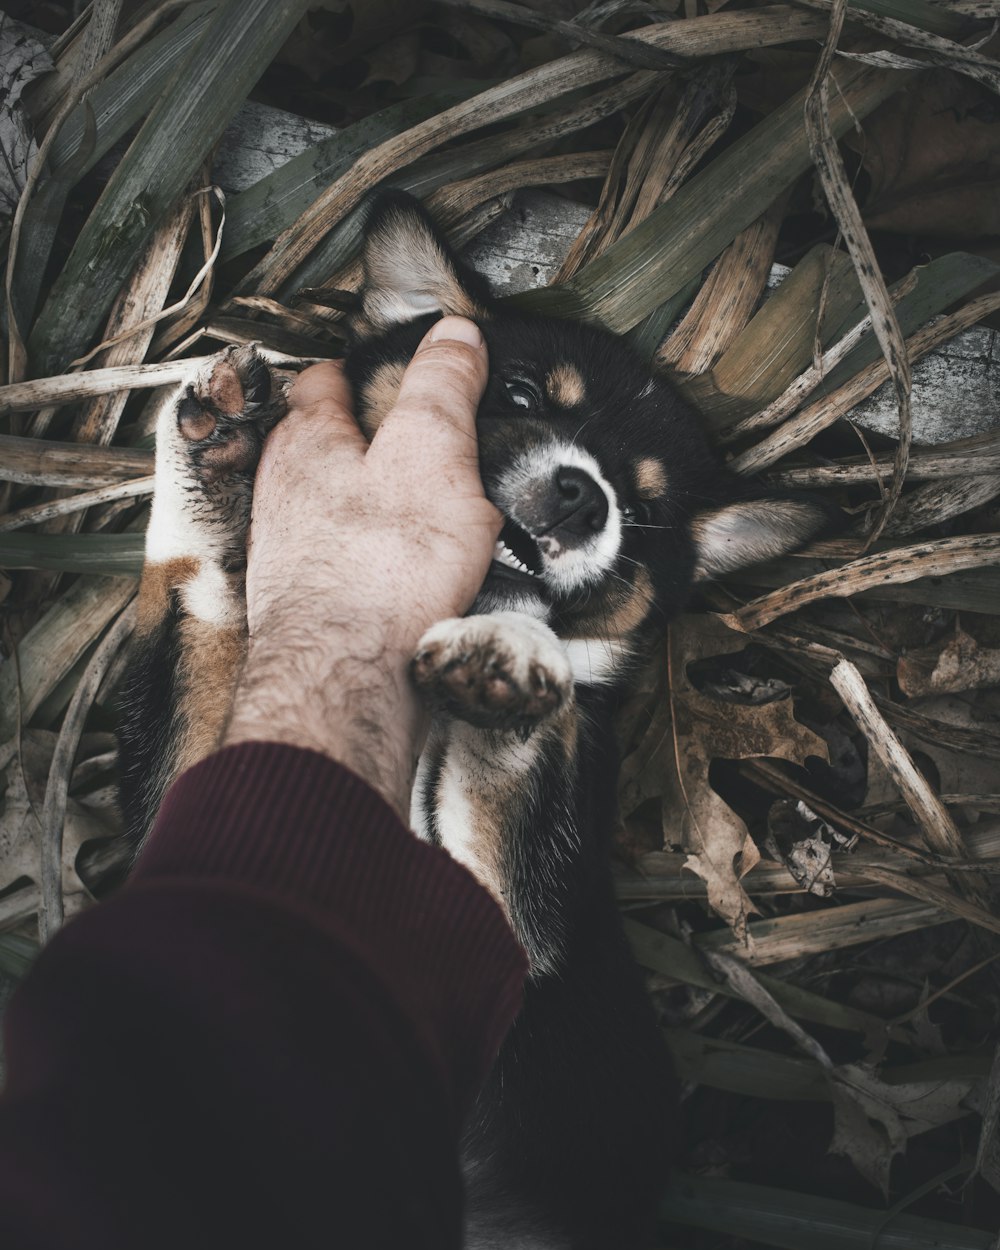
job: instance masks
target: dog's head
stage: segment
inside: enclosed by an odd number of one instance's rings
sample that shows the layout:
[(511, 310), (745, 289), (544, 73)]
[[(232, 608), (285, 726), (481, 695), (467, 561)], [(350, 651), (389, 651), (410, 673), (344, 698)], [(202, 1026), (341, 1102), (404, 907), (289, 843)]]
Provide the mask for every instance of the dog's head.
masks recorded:
[(648, 622), (666, 620), (683, 606), (695, 582), (798, 548), (829, 525), (829, 513), (810, 500), (737, 497), (742, 489), (718, 469), (694, 413), (615, 336), (587, 324), (521, 315), (492, 299), (482, 278), (464, 267), (418, 202), (403, 193), (386, 193), (373, 200), (366, 223), (363, 254), (364, 284), (353, 326), (356, 341), (347, 361), (362, 424), (370, 438), (395, 399), (404, 367), (430, 324), (442, 315), (459, 314), (477, 321), (488, 344), (491, 377), (478, 414), (481, 471), (486, 492), (507, 519), (475, 611), (518, 609), (546, 619), (563, 639), (594, 639), (595, 677), (610, 677)]

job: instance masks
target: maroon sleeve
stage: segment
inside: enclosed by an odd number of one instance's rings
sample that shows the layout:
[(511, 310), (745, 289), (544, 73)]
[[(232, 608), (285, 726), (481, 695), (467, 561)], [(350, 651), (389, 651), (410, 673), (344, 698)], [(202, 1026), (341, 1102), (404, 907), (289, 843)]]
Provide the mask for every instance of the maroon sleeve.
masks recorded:
[(518, 1007), (526, 963), (497, 905), (448, 854), (419, 842), (376, 794), (350, 771), (313, 752), (269, 744), (248, 744), (224, 750), (184, 774), (172, 789), (126, 889), (68, 925), (45, 950), (15, 996), (6, 1019), (7, 1086), (0, 1104), (0, 1245), (26, 1250), (155, 1250), (179, 1247), (400, 1247), (439, 1250), (460, 1246), (460, 1184), (457, 1153), (459, 1125)]

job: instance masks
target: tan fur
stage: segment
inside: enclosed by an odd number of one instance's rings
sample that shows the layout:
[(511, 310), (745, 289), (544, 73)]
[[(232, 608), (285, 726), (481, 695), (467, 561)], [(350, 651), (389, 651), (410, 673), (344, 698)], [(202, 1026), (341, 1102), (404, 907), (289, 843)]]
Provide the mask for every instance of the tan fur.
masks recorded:
[(698, 560), (695, 572), (696, 579), (701, 580), (776, 558), (802, 545), (818, 528), (815, 507), (801, 501), (768, 499), (742, 502), (700, 514), (692, 523), (692, 536), (698, 549)]
[(366, 437), (371, 439), (385, 418), (395, 405), (405, 370), (405, 364), (397, 362), (378, 365), (373, 372), (371, 378), (364, 383), (362, 392), (364, 411), (359, 420)]
[(449, 847), (504, 910), (510, 921), (504, 867), (504, 850), (511, 828), (520, 818), (522, 808), (530, 791), (529, 777), (537, 765), (537, 755), (544, 741), (560, 740), (567, 765), (575, 757), (577, 738), (577, 717), (573, 701), (536, 731), (530, 747), (521, 749), (534, 758), (518, 767), (509, 764), (510, 734), (505, 731), (482, 731), (463, 726), (457, 729), (473, 752), (482, 758), (483, 767), (470, 770), (465, 776), (472, 820), (461, 849)]
[[(435, 240), (422, 229), (413, 229), (410, 222), (390, 217), (382, 226), (376, 242), (370, 244), (365, 257), (365, 292), (362, 314), (351, 322), (355, 332), (364, 335), (370, 327), (382, 328), (411, 318), (415, 313), (408, 310), (411, 293), (432, 297), (441, 313), (481, 320), (488, 314), (463, 287)], [(434, 311), (429, 305), (416, 310), (416, 314)]]
[(624, 639), (640, 628), (647, 618), (654, 599), (654, 591), (647, 569), (640, 568), (631, 587), (610, 592), (600, 608), (596, 608), (574, 619), (572, 626), (573, 636), (582, 638), (591, 637), (609, 639)]
[(567, 363), (559, 364), (549, 372), (545, 381), (546, 394), (552, 402), (563, 407), (570, 407), (578, 405), (584, 401), (586, 389), (583, 378), (578, 369)]
[(637, 493), (641, 499), (651, 500), (660, 498), (666, 493), (667, 481), (664, 467), (660, 461), (652, 457), (647, 457), (640, 460), (635, 467), (635, 477)]
[(195, 618), (186, 618), (180, 625), (182, 688), (178, 704), (178, 718), (183, 728), (177, 754), (177, 773), (187, 769), (217, 750), (229, 716), (234, 692), (246, 652), (246, 631), (242, 628), (221, 629)]
[(503, 812), (508, 812), (508, 819), (520, 807), (520, 795), (517, 782), (505, 776), (500, 784), (475, 787), (475, 801), (467, 846), (470, 855), (464, 864), (476, 879), (490, 894), (504, 911), (509, 923), (511, 919), (506, 899), (507, 894), (502, 866), (502, 845), (504, 833)]
[(146, 563), (143, 569), (138, 596), (136, 629), (139, 635), (147, 634), (157, 627), (166, 616), (169, 609), (171, 592), (196, 576), (200, 568), (200, 562), (192, 557), (178, 557), (161, 563)]

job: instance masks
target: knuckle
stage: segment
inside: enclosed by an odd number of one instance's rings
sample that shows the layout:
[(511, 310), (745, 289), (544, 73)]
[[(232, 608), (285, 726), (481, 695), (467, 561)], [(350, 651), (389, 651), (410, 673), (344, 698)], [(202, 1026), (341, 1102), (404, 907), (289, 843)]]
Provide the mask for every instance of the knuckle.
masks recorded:
[(458, 385), (469, 389), (480, 386), (485, 382), (486, 371), (480, 356), (470, 347), (464, 344), (448, 341), (426, 346), (414, 359), (407, 372), (416, 371), (418, 375), (436, 383)]

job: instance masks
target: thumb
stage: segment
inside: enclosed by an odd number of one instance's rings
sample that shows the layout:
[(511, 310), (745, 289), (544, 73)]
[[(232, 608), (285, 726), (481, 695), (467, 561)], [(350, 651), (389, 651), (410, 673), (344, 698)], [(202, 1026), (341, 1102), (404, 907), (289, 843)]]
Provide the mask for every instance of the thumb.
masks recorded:
[(488, 354), (482, 334), (473, 322), (461, 317), (449, 316), (434, 324), (425, 336), (405, 372), (393, 410), (380, 427), (375, 441), (389, 442), (404, 431), (408, 438), (437, 440), (440, 436), (452, 444), (457, 433), (461, 438), (461, 451), (476, 457), (475, 418), (488, 378)]

